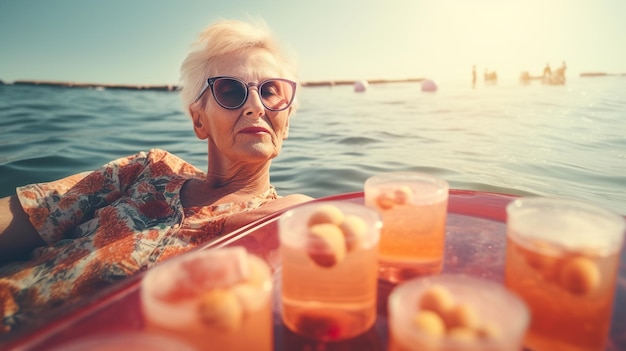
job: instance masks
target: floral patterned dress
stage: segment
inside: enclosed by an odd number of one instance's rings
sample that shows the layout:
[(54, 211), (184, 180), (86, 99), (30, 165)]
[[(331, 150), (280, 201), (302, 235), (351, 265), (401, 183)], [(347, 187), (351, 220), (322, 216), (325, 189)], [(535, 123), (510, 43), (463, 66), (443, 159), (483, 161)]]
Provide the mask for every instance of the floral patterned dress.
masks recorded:
[(163, 150), (154, 149), (147, 153), (143, 152), (113, 161), (94, 171), (77, 174), (54, 182), (29, 185), (17, 189), (17, 195), (31, 222), (48, 246), (35, 249), (27, 261), (13, 262), (0, 267), (0, 333), (8, 331), (43, 312), (151, 267), (163, 260), (196, 247), (219, 236), (226, 218), (233, 213), (254, 209), (278, 197), (273, 186), (249, 201), (202, 207), (182, 208), (180, 191), (184, 183), (191, 178), (204, 178), (204, 173), (185, 161)]

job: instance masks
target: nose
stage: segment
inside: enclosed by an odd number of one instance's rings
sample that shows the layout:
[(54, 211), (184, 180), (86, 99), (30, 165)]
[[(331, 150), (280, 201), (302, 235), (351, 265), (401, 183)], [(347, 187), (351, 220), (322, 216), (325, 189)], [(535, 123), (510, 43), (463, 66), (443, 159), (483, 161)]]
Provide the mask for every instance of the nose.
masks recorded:
[(244, 116), (252, 118), (259, 118), (263, 116), (265, 111), (265, 107), (262, 103), (258, 88), (254, 87), (250, 87), (249, 90), (248, 98), (243, 107), (243, 112)]

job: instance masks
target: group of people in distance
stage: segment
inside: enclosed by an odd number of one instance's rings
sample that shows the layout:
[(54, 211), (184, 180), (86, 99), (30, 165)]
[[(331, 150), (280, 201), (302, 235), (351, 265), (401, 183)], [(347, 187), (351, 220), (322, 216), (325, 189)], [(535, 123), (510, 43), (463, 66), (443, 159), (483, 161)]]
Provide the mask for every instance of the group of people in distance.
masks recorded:
[[(548, 62), (545, 67), (541, 76), (531, 76), (528, 71), (523, 71), (519, 79), (524, 82), (528, 82), (531, 80), (541, 80), (543, 84), (561, 85), (565, 84), (565, 73), (567, 67), (565, 61), (563, 61), (562, 66), (557, 69), (553, 72)], [(485, 70), (484, 77), (485, 83), (495, 83), (498, 78), (497, 73), (494, 71), (489, 72), (486, 68)], [(476, 66), (474, 65), (472, 69), (472, 86), (475, 87), (477, 81)]]
[(562, 66), (557, 69), (553, 72), (550, 67), (549, 63), (547, 63), (543, 71), (542, 80), (544, 83), (553, 84), (564, 84), (566, 79), (565, 78), (565, 72), (567, 67), (565, 61), (563, 61)]
[[(488, 83), (493, 83), (497, 82), (498, 77), (496, 71), (492, 71), (490, 72), (486, 67), (483, 76), (485, 83), (490, 84)], [(472, 86), (475, 87), (477, 82), (477, 78), (476, 65), (473, 65), (472, 70)]]

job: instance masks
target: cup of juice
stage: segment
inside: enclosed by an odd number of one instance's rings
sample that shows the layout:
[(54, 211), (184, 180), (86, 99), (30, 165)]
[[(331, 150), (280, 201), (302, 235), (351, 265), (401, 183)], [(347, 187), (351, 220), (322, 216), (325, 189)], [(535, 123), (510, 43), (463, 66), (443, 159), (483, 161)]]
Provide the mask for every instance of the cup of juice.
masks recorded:
[(264, 350), (269, 351), (273, 349), (272, 290), (272, 276), (269, 266), (260, 258), (249, 253), (242, 247), (223, 248), (195, 251), (187, 253), (164, 262), (149, 270), (141, 282), (141, 300), (146, 332), (176, 338), (200, 350)]
[(619, 260), (619, 253), (623, 243), (625, 222), (623, 217), (593, 204), (571, 199), (536, 197), (516, 199), (507, 206), (507, 247), (505, 269), (505, 285), (523, 298), (530, 309), (533, 317), (525, 342), (526, 346), (536, 351), (549, 350), (604, 350), (609, 331)]
[(521, 299), (509, 291), (501, 284), (481, 278), (457, 274), (443, 274), (416, 278), (398, 284), (391, 292), (388, 302), (389, 341), (389, 351), (516, 351), (521, 350), (525, 331), (529, 322), (529, 311)]
[(381, 214), (383, 225), (380, 242), (380, 276), (383, 280), (396, 283), (419, 276), (439, 273), (442, 269), (445, 243), (445, 232), (449, 187), (446, 181), (431, 175), (413, 172), (395, 172), (376, 175), (366, 179), (364, 186), (365, 205), (376, 210)]
[(279, 220), (279, 234), (282, 265), (282, 286), (281, 291), (282, 319), (287, 328), (296, 334), (319, 341), (335, 341), (349, 339), (366, 332), (374, 323), (376, 318), (377, 295), (378, 245), (381, 224), (378, 212), (361, 205), (349, 202), (331, 201), (306, 204), (290, 210), (283, 214)]

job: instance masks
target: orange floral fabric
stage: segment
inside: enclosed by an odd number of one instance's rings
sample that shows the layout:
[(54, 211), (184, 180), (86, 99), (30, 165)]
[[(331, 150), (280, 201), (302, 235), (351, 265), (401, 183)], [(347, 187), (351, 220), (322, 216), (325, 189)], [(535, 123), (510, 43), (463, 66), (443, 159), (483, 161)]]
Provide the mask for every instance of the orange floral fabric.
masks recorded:
[(179, 194), (184, 182), (192, 178), (204, 178), (204, 173), (185, 161), (163, 150), (154, 149), (147, 153), (143, 152), (113, 161), (94, 171), (74, 175), (54, 182), (28, 185), (17, 189), (17, 195), (31, 222), (48, 246), (35, 249), (27, 261), (14, 262), (0, 267), (0, 332), (7, 331), (40, 313), (149, 268), (159, 262), (205, 243), (219, 236), (226, 218), (233, 213), (254, 209), (278, 197), (274, 187), (246, 202), (183, 209)]

